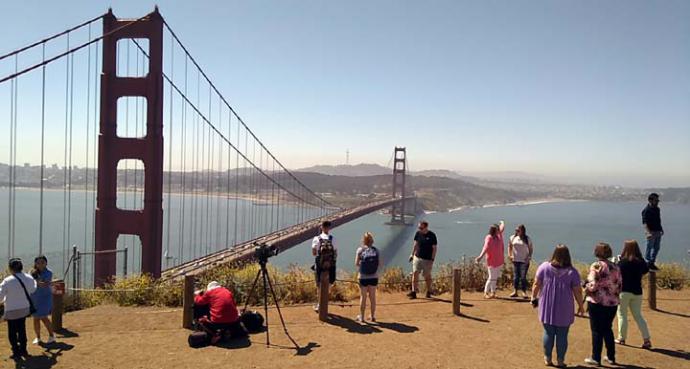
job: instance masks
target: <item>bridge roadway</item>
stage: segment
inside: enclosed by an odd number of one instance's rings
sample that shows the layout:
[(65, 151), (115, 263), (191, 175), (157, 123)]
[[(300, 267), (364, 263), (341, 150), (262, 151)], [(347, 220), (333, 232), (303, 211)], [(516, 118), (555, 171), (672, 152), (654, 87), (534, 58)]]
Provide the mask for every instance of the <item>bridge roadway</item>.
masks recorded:
[[(312, 238), (318, 234), (321, 222), (327, 219), (331, 221), (334, 227), (338, 226), (378, 210), (391, 206), (397, 202), (403, 201), (403, 198), (388, 198), (352, 208), (343, 210), (277, 231), (243, 243), (231, 248), (216, 252), (162, 271), (161, 280), (174, 280), (189, 275), (197, 274), (214, 267), (227, 264), (248, 262), (253, 260), (254, 256), (255, 243), (264, 243), (276, 247), (281, 252)], [(415, 199), (408, 197), (404, 200)]]

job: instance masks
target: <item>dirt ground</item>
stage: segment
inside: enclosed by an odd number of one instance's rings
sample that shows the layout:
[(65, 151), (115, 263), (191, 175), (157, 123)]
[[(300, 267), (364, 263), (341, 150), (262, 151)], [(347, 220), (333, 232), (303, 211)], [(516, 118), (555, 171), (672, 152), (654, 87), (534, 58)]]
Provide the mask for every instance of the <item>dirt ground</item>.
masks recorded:
[[(535, 311), (529, 303), (508, 300), (483, 300), (478, 293), (463, 293), (462, 317), (452, 315), (448, 295), (433, 300), (419, 299), (411, 302), (401, 294), (383, 294), (379, 296), (378, 323), (361, 325), (353, 321), (359, 308), (352, 306), (331, 306), (332, 317), (329, 323), (321, 323), (309, 306), (286, 307), (282, 309), (289, 333), (299, 345), (299, 349), (294, 348), (284, 333), (274, 310), (269, 313), (271, 346), (266, 348), (264, 333), (252, 335), (249, 340), (218, 347), (192, 349), (187, 346), (188, 331), (181, 328), (181, 310), (166, 308), (128, 308), (112, 306), (102, 306), (65, 315), (63, 324), (67, 330), (59, 338), (59, 343), (45, 348), (30, 345), (29, 352), (34, 356), (19, 366), (8, 358), (10, 351), (6, 340), (6, 324), (0, 328), (2, 338), (0, 366), (4, 368), (196, 368), (227, 367), (250, 368), (497, 368), (543, 368), (541, 337), (542, 330)], [(617, 346), (618, 367), (669, 369), (690, 368), (690, 290), (681, 292), (659, 291), (659, 311), (644, 310), (652, 335), (654, 350), (639, 349), (642, 340), (634, 322), (630, 322), (628, 346)], [(581, 363), (590, 351), (590, 332), (587, 318), (577, 318), (570, 331), (567, 361), (571, 367), (586, 367)], [(33, 330), (28, 326), (29, 341), (33, 339)]]

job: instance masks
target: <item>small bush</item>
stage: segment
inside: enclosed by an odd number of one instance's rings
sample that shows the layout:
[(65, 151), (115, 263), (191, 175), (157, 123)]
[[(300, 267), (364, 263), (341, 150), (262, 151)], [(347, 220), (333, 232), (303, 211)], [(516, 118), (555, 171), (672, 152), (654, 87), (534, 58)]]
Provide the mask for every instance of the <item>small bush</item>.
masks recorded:
[(411, 275), (405, 273), (401, 267), (392, 267), (384, 270), (379, 279), (379, 289), (385, 292), (397, 292), (402, 291), (409, 290), (411, 285)]
[(662, 289), (681, 290), (683, 289), (690, 279), (690, 272), (683, 265), (676, 263), (667, 263), (665, 264), (660, 264), (659, 267), (660, 270), (656, 272), (657, 286)]

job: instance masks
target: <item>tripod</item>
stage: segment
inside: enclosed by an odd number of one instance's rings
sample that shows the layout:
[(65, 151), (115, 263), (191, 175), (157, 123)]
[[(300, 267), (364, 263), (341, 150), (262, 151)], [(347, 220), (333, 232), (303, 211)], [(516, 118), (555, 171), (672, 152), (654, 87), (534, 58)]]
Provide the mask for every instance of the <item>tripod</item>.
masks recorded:
[(270, 346), (269, 329), (268, 304), (268, 291), (270, 290), (274, 302), (285, 334), (295, 346), (299, 350), (299, 346), (289, 334), (283, 317), (280, 308), (267, 268), (266, 269), (267, 262), (267, 258), (260, 257), (259, 260), (260, 269), (257, 274), (254, 280), (250, 291), (247, 297), (243, 311), (246, 311), (249, 303), (255, 291), (259, 279), (261, 276), (263, 283), (263, 300), (265, 316), (266, 332), (266, 347)]

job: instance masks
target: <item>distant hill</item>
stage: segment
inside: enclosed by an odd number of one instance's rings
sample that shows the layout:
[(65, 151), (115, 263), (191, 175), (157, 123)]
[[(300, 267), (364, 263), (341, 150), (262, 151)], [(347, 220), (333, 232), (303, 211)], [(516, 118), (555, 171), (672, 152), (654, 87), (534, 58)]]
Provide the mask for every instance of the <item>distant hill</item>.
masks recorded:
[[(413, 176), (408, 179), (407, 186), (410, 193), (415, 192), (421, 202), (422, 208), (428, 210), (444, 211), (462, 206), (475, 206), (487, 204), (497, 204), (513, 202), (529, 198), (525, 194), (515, 191), (485, 187), (457, 179), (437, 176)], [(390, 194), (392, 190), (392, 174), (371, 176), (348, 176), (328, 175), (317, 173), (297, 172), (297, 177), (309, 188), (321, 193), (328, 193), (337, 198), (342, 198), (346, 196), (352, 196), (372, 194)]]
[(653, 192), (659, 193), (663, 202), (675, 202), (685, 204), (690, 204), (690, 187), (686, 187), (682, 188), (664, 188), (650, 189), (646, 189), (646, 194)]
[(530, 183), (551, 182), (549, 183), (557, 182), (543, 175), (525, 172), (515, 171), (500, 171), (496, 172), (459, 172), (458, 175), (470, 178), (478, 178), (484, 180), (489, 180), (505, 182), (526, 183)]
[(318, 165), (305, 168), (297, 169), (298, 172), (302, 172), (317, 173), (329, 175), (344, 176), (356, 177), (361, 176), (370, 176), (391, 174), (393, 169), (376, 164), (360, 163), (362, 164), (350, 165)]
[[(298, 172), (302, 172), (317, 173), (329, 175), (357, 177), (362, 176), (388, 175), (392, 173), (392, 168), (385, 167), (378, 164), (372, 164), (363, 163), (354, 165), (318, 165), (305, 168), (297, 169)], [(431, 170), (425, 170), (409, 172), (408, 174), (416, 176), (439, 177), (444, 177), (456, 179), (468, 179), (472, 177), (464, 176), (454, 171), (443, 169), (433, 169)]]

